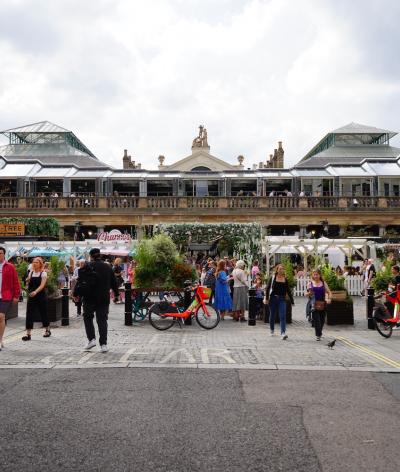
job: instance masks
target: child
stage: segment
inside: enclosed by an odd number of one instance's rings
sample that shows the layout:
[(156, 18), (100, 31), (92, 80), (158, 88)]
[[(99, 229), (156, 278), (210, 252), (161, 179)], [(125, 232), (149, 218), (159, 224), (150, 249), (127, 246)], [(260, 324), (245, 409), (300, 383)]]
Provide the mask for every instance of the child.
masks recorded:
[(254, 285), (255, 290), (256, 288), (256, 318), (260, 321), (263, 317), (263, 299), (264, 295), (263, 290), (263, 285), (262, 276), (258, 273), (255, 278)]

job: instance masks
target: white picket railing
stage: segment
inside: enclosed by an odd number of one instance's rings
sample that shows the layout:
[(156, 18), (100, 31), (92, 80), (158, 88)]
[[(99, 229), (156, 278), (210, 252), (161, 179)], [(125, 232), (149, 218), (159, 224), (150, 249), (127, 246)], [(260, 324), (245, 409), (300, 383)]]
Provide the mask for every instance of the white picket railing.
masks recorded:
[[(356, 296), (360, 295), (364, 288), (364, 282), (362, 276), (346, 276), (345, 279), (345, 287), (348, 291), (349, 295)], [(304, 296), (307, 289), (307, 285), (309, 284), (310, 278), (301, 277), (297, 279), (296, 287), (294, 289), (294, 296)]]

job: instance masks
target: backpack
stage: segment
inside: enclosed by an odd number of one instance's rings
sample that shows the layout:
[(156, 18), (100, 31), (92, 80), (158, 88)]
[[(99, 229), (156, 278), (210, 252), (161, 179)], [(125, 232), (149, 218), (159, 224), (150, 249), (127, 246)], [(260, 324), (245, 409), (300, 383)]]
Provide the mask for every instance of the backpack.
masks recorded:
[(88, 297), (94, 296), (96, 292), (96, 288), (98, 284), (98, 276), (94, 269), (93, 265), (89, 264), (84, 264), (86, 265), (78, 270), (78, 278), (74, 292), (77, 295), (83, 297)]
[(209, 288), (214, 288), (215, 286), (216, 281), (215, 274), (215, 270), (216, 269), (212, 268), (207, 271), (204, 281), (204, 285)]

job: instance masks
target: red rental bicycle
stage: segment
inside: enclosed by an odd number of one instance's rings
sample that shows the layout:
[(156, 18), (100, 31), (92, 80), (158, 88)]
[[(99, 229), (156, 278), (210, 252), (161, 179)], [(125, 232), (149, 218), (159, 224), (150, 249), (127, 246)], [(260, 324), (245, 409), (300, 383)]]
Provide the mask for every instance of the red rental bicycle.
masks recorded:
[(169, 305), (170, 312), (161, 312), (159, 304), (152, 305), (149, 309), (149, 321), (154, 328), (160, 330), (166, 330), (170, 328), (178, 321), (182, 326), (182, 320), (186, 319), (190, 317), (194, 317), (199, 325), (205, 329), (212, 329), (216, 327), (220, 320), (220, 315), (212, 306), (208, 306), (205, 304), (205, 300), (209, 299), (211, 294), (211, 289), (200, 285), (199, 286), (193, 287), (194, 295), (193, 299), (189, 307), (185, 311), (180, 311), (175, 302), (171, 302)]
[(393, 311), (393, 315), (391, 315), (388, 309), (383, 305), (377, 305), (373, 316), (374, 324), (376, 329), (383, 337), (388, 338), (392, 335), (392, 330), (400, 327), (400, 286), (399, 284), (394, 292), (388, 292), (384, 293), (386, 300), (394, 305)]

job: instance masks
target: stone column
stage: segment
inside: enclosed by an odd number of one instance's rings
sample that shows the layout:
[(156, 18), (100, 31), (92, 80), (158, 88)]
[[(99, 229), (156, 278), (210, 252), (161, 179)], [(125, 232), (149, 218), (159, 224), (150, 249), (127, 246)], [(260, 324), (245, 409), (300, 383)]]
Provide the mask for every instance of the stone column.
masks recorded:
[(379, 237), (383, 237), (386, 232), (386, 225), (380, 225), (379, 228)]
[(299, 236), (300, 238), (304, 238), (306, 237), (306, 233), (307, 227), (306, 225), (300, 225), (299, 228)]
[(142, 225), (136, 225), (136, 238), (139, 242), (144, 236), (144, 229)]
[(58, 232), (59, 241), (63, 241), (64, 239), (64, 226), (60, 225), (59, 226), (59, 234)]

